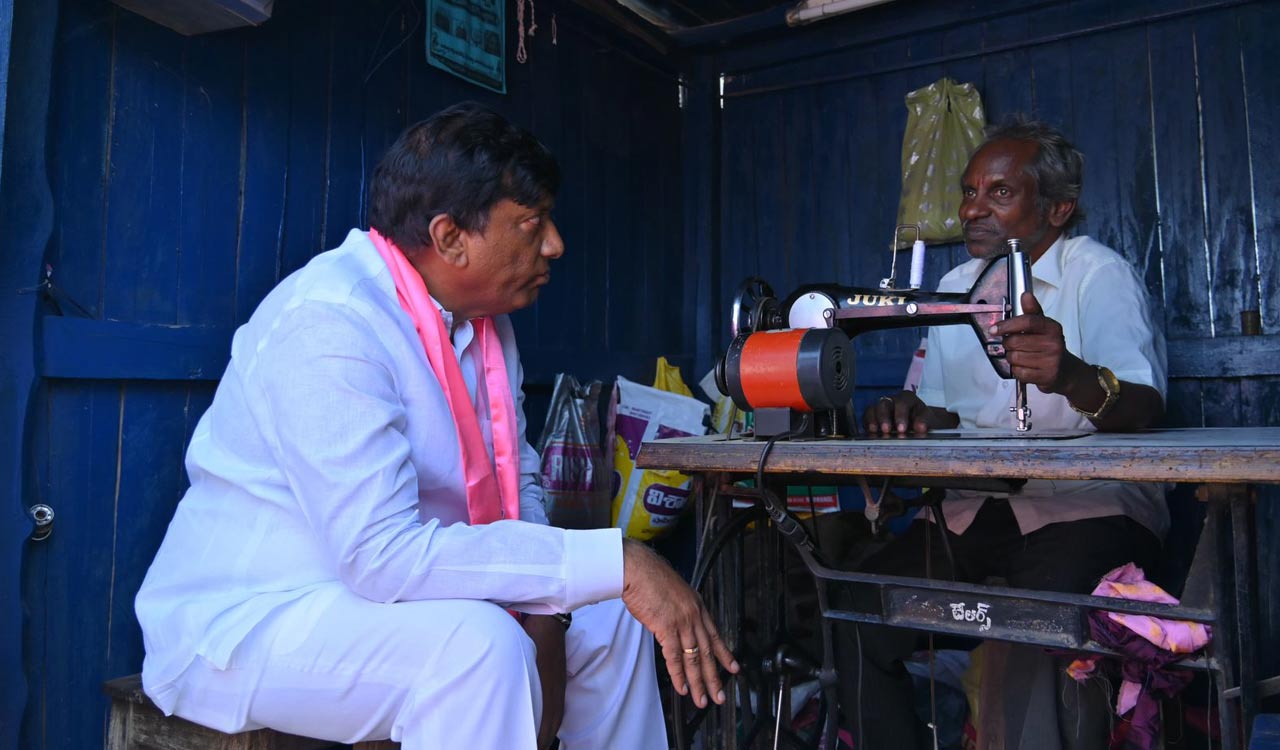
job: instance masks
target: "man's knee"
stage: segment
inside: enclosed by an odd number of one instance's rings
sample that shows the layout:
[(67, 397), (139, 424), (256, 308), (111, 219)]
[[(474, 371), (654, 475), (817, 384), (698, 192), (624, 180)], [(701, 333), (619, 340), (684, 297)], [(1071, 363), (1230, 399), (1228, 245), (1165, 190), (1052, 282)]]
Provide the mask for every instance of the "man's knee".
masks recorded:
[(457, 625), (437, 644), (423, 644), (446, 655), (463, 670), (480, 672), (491, 671), (496, 674), (513, 674), (523, 670), (536, 677), (536, 650), (533, 643), (519, 623), (510, 613), (491, 603), (476, 601), (472, 602), (458, 602)]

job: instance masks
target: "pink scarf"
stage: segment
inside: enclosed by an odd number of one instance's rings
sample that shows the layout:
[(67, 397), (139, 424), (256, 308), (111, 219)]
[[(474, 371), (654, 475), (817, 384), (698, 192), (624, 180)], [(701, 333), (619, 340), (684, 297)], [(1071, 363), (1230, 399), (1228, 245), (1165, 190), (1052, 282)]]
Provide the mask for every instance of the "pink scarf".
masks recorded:
[(372, 228), (369, 237), (391, 272), (400, 304), (413, 322), (426, 353), (431, 368), (444, 392), (458, 436), (465, 481), (469, 521), (472, 525), (485, 524), (499, 519), (519, 519), (519, 484), (515, 408), (500, 340), (492, 319), (484, 317), (471, 320), (480, 349), (489, 403), (495, 461), (491, 463), (468, 390), (439, 309), (430, 297), (424, 280), (397, 246)]

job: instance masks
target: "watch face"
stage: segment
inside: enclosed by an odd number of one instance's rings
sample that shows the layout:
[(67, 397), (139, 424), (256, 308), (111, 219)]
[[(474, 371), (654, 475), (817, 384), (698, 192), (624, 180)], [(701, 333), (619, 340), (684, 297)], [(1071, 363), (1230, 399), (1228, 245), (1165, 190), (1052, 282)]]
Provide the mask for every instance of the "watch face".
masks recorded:
[(1109, 368), (1098, 366), (1099, 379), (1108, 393), (1118, 395), (1120, 388), (1120, 383), (1118, 379)]

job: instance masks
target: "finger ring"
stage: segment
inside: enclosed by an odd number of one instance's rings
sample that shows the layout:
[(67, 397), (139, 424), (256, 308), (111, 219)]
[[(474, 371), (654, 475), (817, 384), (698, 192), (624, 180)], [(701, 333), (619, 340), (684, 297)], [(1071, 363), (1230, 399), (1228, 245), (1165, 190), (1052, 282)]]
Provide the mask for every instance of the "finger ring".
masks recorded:
[(683, 652), (688, 655), (694, 655), (699, 653), (699, 647), (695, 646), (690, 648), (684, 648)]

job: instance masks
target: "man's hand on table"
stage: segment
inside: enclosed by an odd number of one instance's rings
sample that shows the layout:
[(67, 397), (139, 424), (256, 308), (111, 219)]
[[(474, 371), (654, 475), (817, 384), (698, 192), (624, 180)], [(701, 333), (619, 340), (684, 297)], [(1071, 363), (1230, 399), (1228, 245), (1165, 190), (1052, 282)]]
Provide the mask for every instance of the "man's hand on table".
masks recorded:
[(550, 747), (557, 734), (563, 719), (567, 678), (565, 643), (566, 628), (560, 621), (551, 616), (530, 615), (525, 618), (523, 627), (536, 646), (536, 663), (541, 683), (543, 709), (537, 737), (537, 748), (544, 750)]
[(681, 695), (689, 695), (698, 707), (706, 707), (708, 696), (717, 704), (724, 703), (725, 697), (718, 671), (718, 663), (732, 673), (738, 673), (739, 666), (722, 640), (708, 612), (696, 592), (660, 557), (642, 543), (627, 539), (624, 543), (624, 575), (623, 602), (632, 615), (656, 637), (673, 684)]
[(905, 435), (910, 431), (916, 434), (924, 434), (933, 429), (950, 429), (958, 426), (959, 420), (956, 414), (926, 404), (913, 392), (904, 390), (892, 396), (883, 396), (865, 410), (863, 417), (863, 425), (868, 435), (873, 436)]

